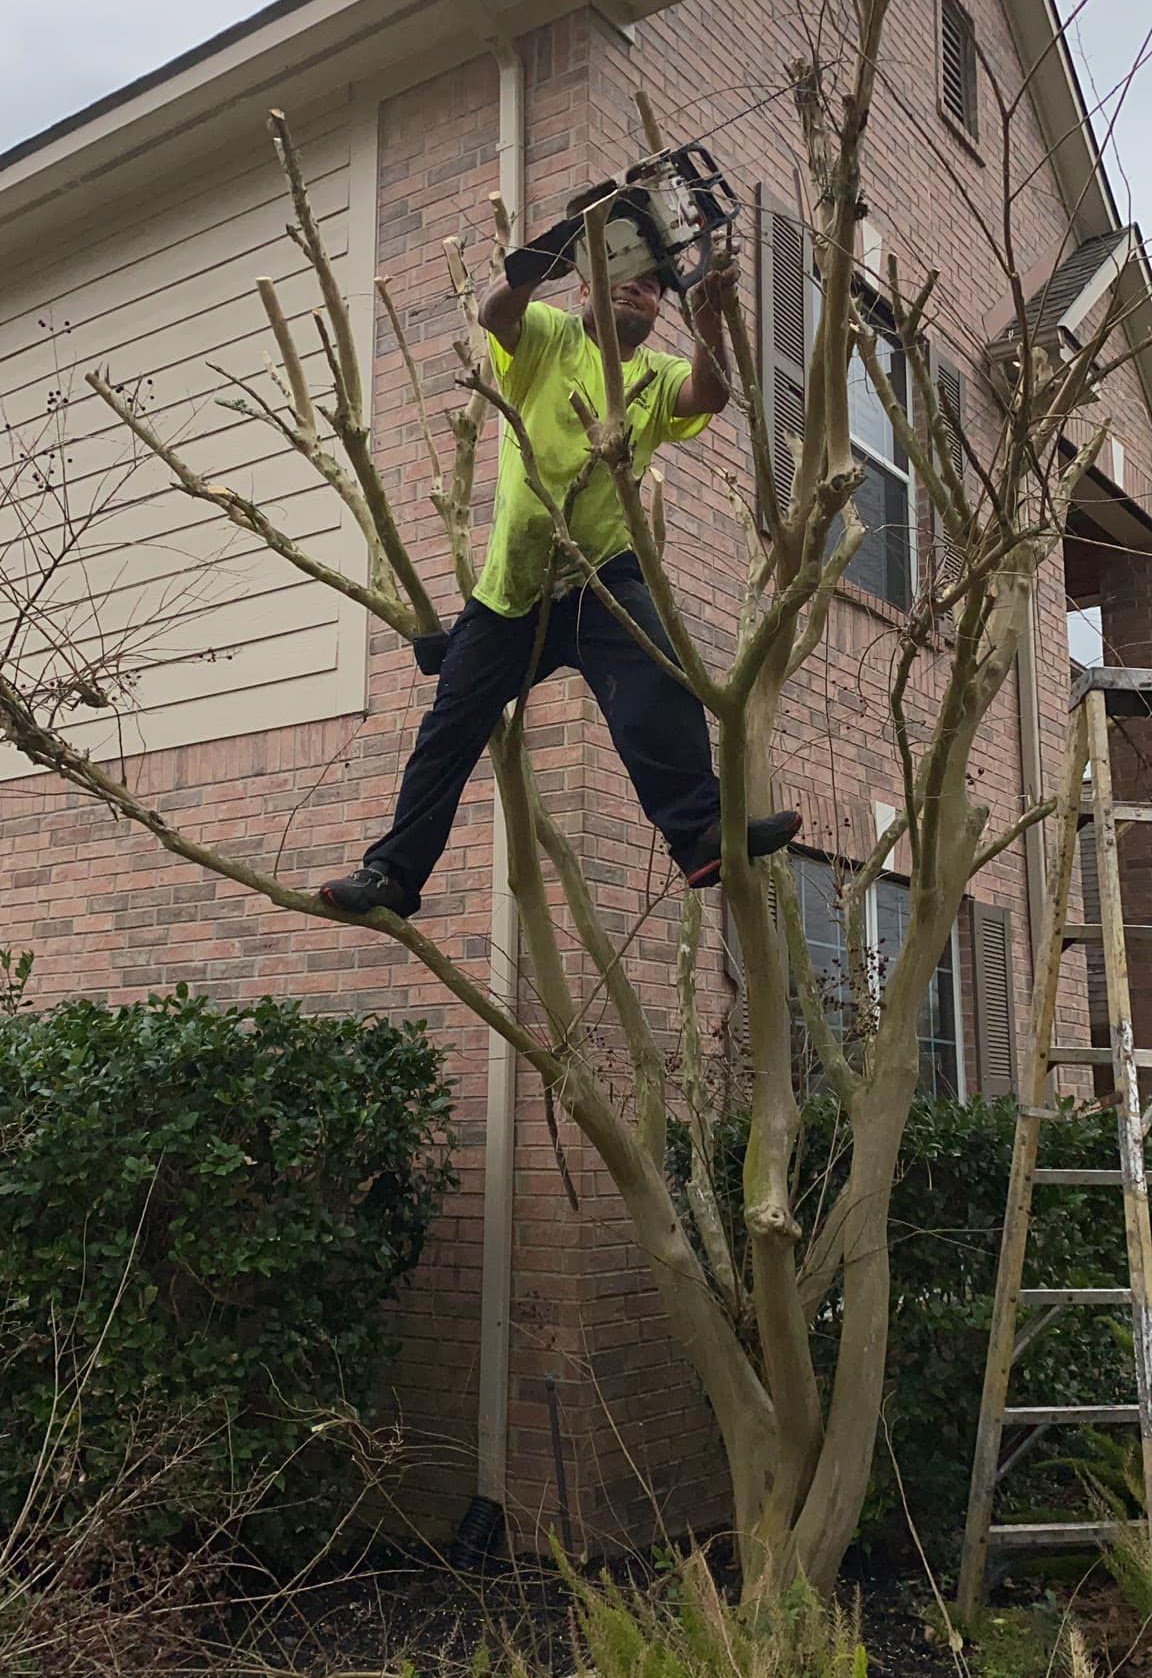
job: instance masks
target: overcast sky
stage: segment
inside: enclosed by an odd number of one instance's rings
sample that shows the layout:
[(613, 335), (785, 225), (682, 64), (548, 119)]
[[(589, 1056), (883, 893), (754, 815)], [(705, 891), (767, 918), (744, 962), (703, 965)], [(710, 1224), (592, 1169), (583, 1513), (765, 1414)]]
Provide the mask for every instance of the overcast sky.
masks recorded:
[[(260, 8), (243, 0), (197, 0), (181, 7), (170, 0), (0, 0), (0, 152), (183, 52)], [(1140, 53), (1152, 21), (1147, 0), (1087, 0), (1071, 34), (1088, 102), (1104, 99), (1123, 80)], [(1134, 214), (1147, 237), (1152, 235), (1152, 55), (1139, 73), (1115, 125), (1120, 161), (1112, 154), (1108, 164), (1122, 215), (1128, 214), (1129, 180)], [(728, 82), (731, 72), (717, 62), (715, 81)], [(1060, 0), (1066, 12), (1074, 0)]]

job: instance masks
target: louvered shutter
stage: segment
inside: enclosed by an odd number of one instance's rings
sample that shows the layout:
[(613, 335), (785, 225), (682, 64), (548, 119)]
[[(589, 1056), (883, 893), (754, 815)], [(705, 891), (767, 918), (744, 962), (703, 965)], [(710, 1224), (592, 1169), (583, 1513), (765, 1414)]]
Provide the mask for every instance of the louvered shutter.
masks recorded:
[(802, 433), (805, 407), (805, 390), (812, 331), (811, 239), (797, 212), (758, 192), (758, 220), (760, 231), (760, 372), (775, 487), (782, 509), (786, 509), (791, 493), (795, 462), (787, 440)]
[(980, 1089), (986, 1096), (1010, 1093), (1016, 1086), (1016, 1042), (1012, 979), (1013, 972), (1011, 914), (1007, 909), (973, 901), (972, 907), (972, 935), (975, 990), (977, 1063)]
[[(931, 368), (940, 408), (948, 434), (950, 463), (961, 483), (965, 482), (966, 459), (961, 439), (961, 430), (965, 422), (966, 379), (956, 366), (934, 352)], [(937, 594), (943, 594), (953, 586), (960, 577), (962, 556), (934, 505), (931, 510), (933, 572)]]
[(976, 58), (973, 22), (956, 0), (941, 0), (940, 25), (940, 95), (943, 108), (952, 119), (962, 126), (973, 139), (978, 139), (976, 88)]

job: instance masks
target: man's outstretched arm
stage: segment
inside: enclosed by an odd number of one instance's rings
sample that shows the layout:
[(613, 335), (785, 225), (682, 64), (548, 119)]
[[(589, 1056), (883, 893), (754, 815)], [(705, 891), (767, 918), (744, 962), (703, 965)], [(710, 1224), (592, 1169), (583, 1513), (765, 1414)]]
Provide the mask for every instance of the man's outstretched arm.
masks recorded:
[(502, 278), (494, 282), (485, 295), (480, 305), (479, 318), (482, 327), (493, 334), (504, 350), (510, 355), (514, 353), (520, 339), (525, 312), (539, 282), (513, 287)]
[(711, 269), (691, 293), (693, 316), (697, 336), (690, 375), (681, 385), (674, 411), (679, 418), (718, 413), (727, 405), (730, 395), (727, 358), (723, 330), (723, 295), (737, 284), (739, 272), (735, 261)]

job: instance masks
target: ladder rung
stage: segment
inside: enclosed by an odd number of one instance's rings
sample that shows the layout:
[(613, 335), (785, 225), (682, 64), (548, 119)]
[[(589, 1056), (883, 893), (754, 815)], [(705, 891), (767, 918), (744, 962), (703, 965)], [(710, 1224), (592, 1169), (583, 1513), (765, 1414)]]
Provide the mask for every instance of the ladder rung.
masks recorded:
[(1096, 1107), (1080, 1108), (1064, 1108), (1056, 1109), (1027, 1106), (1020, 1106), (1019, 1117), (1045, 1121), (1071, 1123), (1102, 1117), (1106, 1113), (1111, 1117), (1111, 1108)]
[[(1101, 923), (1071, 923), (1066, 923), (1062, 936), (1065, 944), (1092, 942), (1101, 942), (1103, 938), (1103, 928)], [(1152, 937), (1152, 924), (1136, 923), (1126, 923), (1124, 929), (1126, 937), (1140, 939)]]
[[(1116, 822), (1152, 822), (1152, 805), (1143, 803), (1130, 803), (1112, 802), (1111, 810)], [(1080, 816), (1082, 821), (1094, 819), (1094, 811), (1091, 801), (1086, 800), (1081, 804)]]
[(1043, 1183), (1082, 1186), (1123, 1186), (1123, 1172), (1115, 1169), (1036, 1168), (1032, 1176), (1036, 1183)]
[(1091, 1544), (1124, 1531), (1148, 1531), (1148, 1522), (1143, 1520), (1126, 1522), (1110, 1521), (992, 1525), (989, 1530), (989, 1542), (1003, 1548), (1023, 1548)]
[[(1113, 1052), (1110, 1047), (1095, 1047), (1068, 1045), (1054, 1045), (1049, 1050), (1048, 1059), (1050, 1064), (1085, 1065), (1101, 1065), (1108, 1066), (1112, 1064)], [(1136, 1068), (1152, 1069), (1152, 1049), (1135, 1049), (1133, 1053)]]
[(1083, 1405), (1006, 1407), (1003, 1413), (1005, 1425), (1035, 1425), (1047, 1423), (1090, 1424), (1110, 1425), (1139, 1422), (1139, 1407), (1135, 1404), (1123, 1405)]
[(1036, 1288), (1020, 1290), (1018, 1297), (1020, 1305), (1088, 1304), (1118, 1305), (1131, 1303), (1131, 1288)]

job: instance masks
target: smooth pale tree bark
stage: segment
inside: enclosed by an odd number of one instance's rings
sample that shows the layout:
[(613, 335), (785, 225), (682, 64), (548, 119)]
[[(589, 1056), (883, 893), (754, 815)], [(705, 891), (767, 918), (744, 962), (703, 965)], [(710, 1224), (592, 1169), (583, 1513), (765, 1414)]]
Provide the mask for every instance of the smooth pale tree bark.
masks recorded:
[[(453, 459), (445, 465), (386, 278), (376, 283), (412, 385), (431, 486), (462, 597), (475, 578), (470, 507), (477, 443), (493, 409), (517, 432), (529, 479), (553, 522), (555, 565), (580, 574), (655, 658), (698, 694), (718, 726), (724, 878), (743, 952), (751, 1044), (749, 1136), (742, 1172), (747, 1266), (738, 1260), (714, 1190), (715, 1098), (704, 1072), (695, 983), (699, 901), (687, 892), (675, 974), (685, 1026), (681, 1072), (675, 1077), (618, 946), (602, 925), (576, 853), (550, 816), (533, 778), (522, 697), (490, 743), (509, 834), (509, 868), (544, 1024), (531, 1028), (477, 987), (427, 936), (382, 910), (357, 923), (406, 946), (479, 1018), (516, 1046), (597, 1151), (619, 1189), (675, 1334), (710, 1398), (731, 1471), (746, 1593), (753, 1598), (802, 1567), (821, 1590), (830, 1588), (864, 1503), (883, 1391), (889, 1303), (888, 1210), (898, 1151), (918, 1075), (917, 1019), (972, 874), (1051, 808), (1025, 811), (1005, 834), (992, 834), (967, 778), (974, 738), (1012, 667), (1037, 570), (1060, 543), (1073, 491), (1106, 437), (1106, 419), (1069, 464), (1056, 451), (1069, 416), (1098, 394), (1104, 353), (1120, 322), (1114, 307), (1081, 352), (1055, 367), (1033, 343), (1011, 252), (1011, 193), (997, 250), (1019, 305), (1020, 364), (997, 391), (1002, 427), (990, 451), (962, 439), (970, 470), (959, 475), (952, 452), (960, 417), (943, 412), (921, 332), (934, 274), (909, 299), (893, 263), (887, 292), (920, 418), (915, 424), (885, 376), (873, 331), (855, 303), (853, 249), (865, 195), (861, 151), (882, 52), (887, 0), (856, 0), (857, 35), (835, 69), (803, 61), (790, 67), (816, 211), (811, 230), (822, 295), (789, 504), (781, 503), (749, 334), (735, 291), (724, 304), (735, 398), (750, 435), (758, 513), (735, 486), (721, 487), (744, 532), (749, 571), (731, 667), (719, 673), (700, 651), (665, 565), (663, 488), (658, 474), (647, 506), (634, 474), (625, 409), (631, 392), (610, 309), (604, 237), (608, 200), (587, 211), (597, 332), (605, 363), (606, 412), (595, 415), (574, 395), (589, 441), (587, 464), (560, 504), (547, 496), (522, 419), (493, 383), (472, 282), (455, 241), (446, 250), (465, 329), (457, 348), (467, 402), (452, 419)], [(746, 821), (771, 807), (783, 688), (823, 651), (830, 601), (865, 532), (852, 499), (863, 478), (851, 445), (847, 369), (859, 355), (957, 558), (946, 579), (927, 571), (900, 635), (889, 700), (904, 806), (841, 888), (858, 1040), (850, 1054), (827, 1022), (788, 864), (748, 862)], [(439, 627), (439, 619), (395, 516), (373, 456), (365, 377), (285, 119), (274, 112), (270, 123), (297, 217), (290, 231), (317, 275), (327, 388), (314, 390), (271, 279), (257, 282), (280, 362), (271, 364), (272, 396), (248, 382), (228, 402), (303, 458), (351, 511), (367, 547), (368, 583), (358, 585), (316, 558), (253, 499), (195, 472), (108, 371), (89, 374), (91, 386), (143, 448), (164, 461), (181, 490), (408, 639)], [(339, 912), (178, 829), (60, 732), (61, 695), (108, 701), (108, 669), (66, 647), (66, 675), (49, 680), (20, 657), (20, 627), (52, 628), (43, 587), (4, 595), (18, 628), (0, 642), (0, 730), (24, 755), (153, 833), (162, 846), (289, 910), (338, 921)], [(842, 1111), (852, 1157), (847, 1181), (808, 1240), (803, 1265), (789, 1182), (802, 1120), (789, 1060), (793, 995)], [(569, 534), (571, 510), (599, 461), (613, 473), (638, 558), (680, 663), (672, 667), (605, 590)], [(594, 1064), (550, 906), (545, 866), (561, 885), (569, 916), (632, 1063), (630, 1099), (623, 1110)], [(910, 853), (910, 924), (881, 999), (874, 994), (865, 932), (864, 898), (902, 840)], [(843, 1290), (836, 1374), (826, 1395), (817, 1384), (809, 1337), (823, 1301)], [(668, 1117), (685, 1113), (693, 1149), (687, 1213), (682, 1215), (665, 1170)], [(943, 676), (927, 739), (914, 738), (906, 714), (917, 666), (930, 657)], [(494, 198), (494, 273), (510, 235), (502, 204)], [(1013, 102), (1001, 98), (1006, 182), (1011, 180)], [(67, 548), (40, 557), (44, 575), (67, 562)]]

